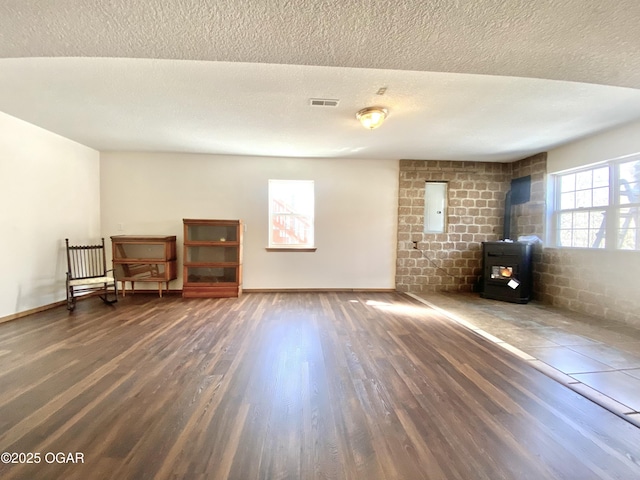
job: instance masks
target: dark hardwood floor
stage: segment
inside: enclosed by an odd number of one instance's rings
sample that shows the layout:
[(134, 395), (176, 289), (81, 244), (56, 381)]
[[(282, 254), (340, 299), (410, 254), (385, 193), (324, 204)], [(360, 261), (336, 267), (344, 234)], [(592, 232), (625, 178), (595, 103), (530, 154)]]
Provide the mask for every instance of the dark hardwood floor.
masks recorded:
[[(72, 315), (62, 307), (0, 325), (0, 452), (41, 454), (39, 464), (0, 463), (1, 479), (411, 479), (493, 479), (640, 479), (640, 430), (526, 365), (521, 360), (412, 299), (395, 293), (326, 293), (249, 293), (238, 299), (186, 299), (135, 294), (108, 308), (97, 299), (82, 300)], [(84, 463), (57, 463), (70, 454)]]

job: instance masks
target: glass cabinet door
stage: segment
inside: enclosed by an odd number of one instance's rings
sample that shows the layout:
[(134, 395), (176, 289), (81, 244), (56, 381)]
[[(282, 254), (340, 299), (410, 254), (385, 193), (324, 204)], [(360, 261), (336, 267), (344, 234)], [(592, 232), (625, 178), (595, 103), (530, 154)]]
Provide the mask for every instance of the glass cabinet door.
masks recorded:
[(193, 224), (187, 226), (186, 233), (186, 241), (191, 242), (226, 242), (224, 241), (234, 242), (238, 242), (237, 233), (237, 227), (234, 225), (205, 225)]
[(189, 283), (218, 283), (231, 282), (229, 283), (237, 282), (237, 274), (238, 270), (237, 268), (215, 267), (191, 267), (186, 267), (186, 281)]
[(114, 264), (115, 274), (117, 279), (123, 279), (125, 278), (140, 281), (144, 279), (153, 279), (166, 280), (165, 263), (155, 264), (129, 263), (119, 263)]
[(165, 244), (155, 244), (147, 243), (149, 244), (133, 243), (116, 243), (114, 250), (114, 260), (141, 259), (158, 259), (165, 260)]
[(190, 263), (237, 263), (239, 259), (238, 254), (238, 246), (195, 246), (191, 245), (186, 247), (186, 255), (185, 262)]

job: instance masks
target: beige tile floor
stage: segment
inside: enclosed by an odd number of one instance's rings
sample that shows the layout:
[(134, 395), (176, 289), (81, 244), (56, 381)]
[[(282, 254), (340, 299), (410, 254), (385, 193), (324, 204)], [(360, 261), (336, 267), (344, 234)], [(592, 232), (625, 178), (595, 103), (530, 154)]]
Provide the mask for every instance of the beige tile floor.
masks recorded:
[(534, 367), (570, 388), (640, 427), (640, 328), (563, 310), (533, 302), (523, 305), (481, 298), (478, 294), (440, 293), (411, 294), (411, 296), (435, 308), (445, 315), (522, 358)]

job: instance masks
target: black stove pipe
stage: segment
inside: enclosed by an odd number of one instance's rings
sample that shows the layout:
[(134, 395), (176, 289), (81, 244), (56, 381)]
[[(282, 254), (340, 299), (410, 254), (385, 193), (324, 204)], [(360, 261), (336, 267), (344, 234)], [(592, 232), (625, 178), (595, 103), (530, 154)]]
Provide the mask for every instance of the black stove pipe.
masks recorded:
[(512, 206), (525, 203), (530, 200), (531, 182), (531, 175), (518, 178), (511, 180), (511, 189), (506, 193), (505, 200), (505, 205), (503, 231), (503, 240), (509, 240), (511, 235), (512, 211)]
[(512, 191), (510, 190), (506, 193), (505, 200), (505, 207), (503, 223), (503, 240), (510, 239), (511, 230), (512, 210), (512, 205), (511, 201)]

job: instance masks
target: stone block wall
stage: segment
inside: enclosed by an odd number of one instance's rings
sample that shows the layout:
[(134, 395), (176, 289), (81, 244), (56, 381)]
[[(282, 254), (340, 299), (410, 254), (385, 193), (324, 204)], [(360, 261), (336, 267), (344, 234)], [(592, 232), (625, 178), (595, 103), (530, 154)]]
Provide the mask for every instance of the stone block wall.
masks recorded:
[(530, 201), (513, 207), (512, 237), (516, 239), (520, 236), (526, 235), (528, 236), (532, 235), (544, 240), (545, 224), (546, 194), (546, 153), (542, 153), (510, 164), (511, 166), (511, 178), (514, 179), (530, 175), (531, 177), (531, 194)]
[[(531, 193), (530, 202), (513, 206), (512, 229), (512, 236), (515, 240), (521, 236), (537, 236), (541, 241), (545, 241), (546, 188), (547, 184), (546, 165), (546, 153), (542, 153), (517, 162), (512, 163), (512, 178), (519, 178), (524, 176), (531, 175)], [(541, 290), (542, 282), (541, 271), (543, 247), (543, 243), (536, 243), (533, 247), (533, 289), (532, 296), (537, 299), (541, 298)]]
[[(402, 292), (455, 291), (471, 291), (477, 283), (481, 270), (481, 242), (501, 239), (503, 224), (504, 199), (510, 184), (512, 166), (500, 163), (400, 160), (397, 268), (396, 273), (396, 288)], [(424, 233), (424, 191), (426, 181), (443, 181), (448, 183), (448, 208), (445, 234)], [(417, 242), (417, 250), (412, 242)]]
[[(533, 235), (545, 240), (546, 185), (546, 154), (542, 153), (516, 162), (506, 164), (496, 163), (404, 160), (400, 162), (400, 174), (396, 284), (398, 291), (417, 293), (435, 291), (473, 291), (481, 277), (481, 242), (503, 239), (504, 198), (512, 179), (531, 175), (531, 197), (529, 202), (513, 207), (512, 236)], [(533, 258), (534, 282), (533, 298), (541, 302), (607, 320), (620, 321), (640, 327), (640, 292), (637, 275), (640, 270), (640, 253), (633, 251), (611, 251), (588, 249), (555, 248), (536, 243)], [(423, 233), (424, 216), (424, 186), (426, 181), (448, 181), (448, 205), (446, 233), (438, 234)], [(418, 249), (413, 248), (416, 241)]]
[(640, 254), (632, 251), (612, 251), (585, 249), (572, 249), (544, 248), (536, 267), (539, 288), (538, 299), (545, 303), (601, 318), (603, 321), (610, 320), (628, 323), (640, 327), (640, 291), (638, 285), (637, 273), (640, 269)]
[[(515, 207), (512, 219), (512, 236), (533, 235), (543, 238), (546, 173), (546, 154), (540, 154), (514, 163), (431, 161), (404, 160), (400, 162), (397, 266), (396, 273), (396, 288), (400, 291), (416, 293), (434, 291), (471, 291), (477, 288), (482, 268), (482, 242), (503, 239), (505, 197), (512, 179), (528, 175), (532, 176), (531, 201)], [(427, 181), (445, 181), (448, 186), (448, 204), (446, 232), (441, 234), (424, 233), (424, 188)]]

